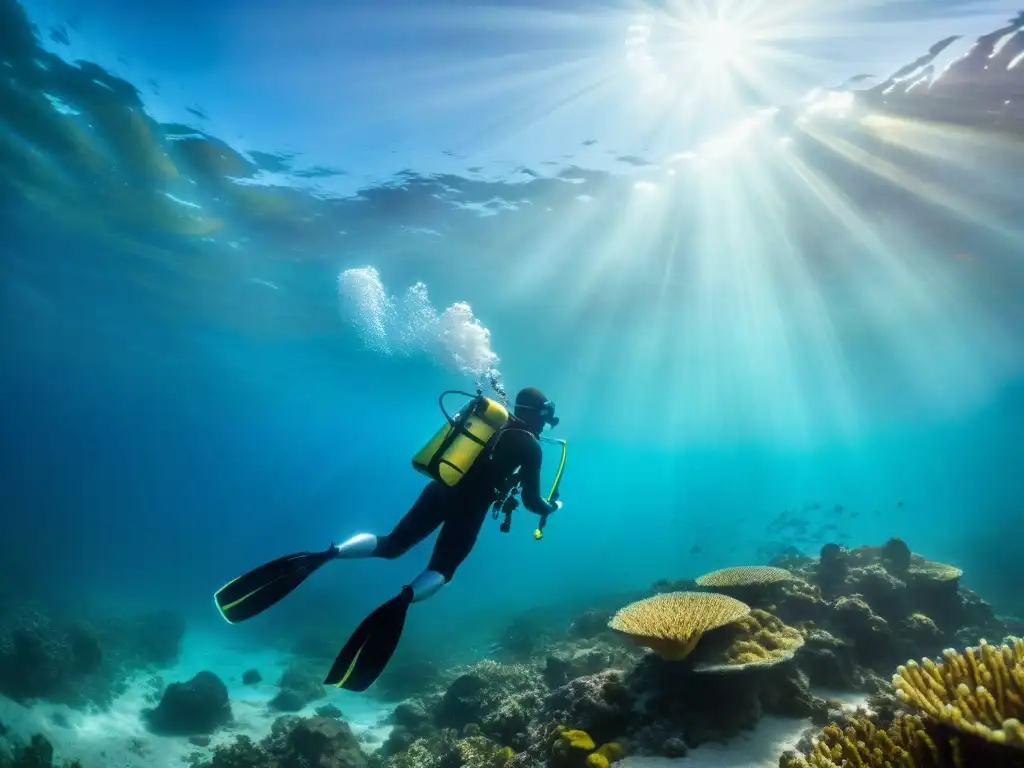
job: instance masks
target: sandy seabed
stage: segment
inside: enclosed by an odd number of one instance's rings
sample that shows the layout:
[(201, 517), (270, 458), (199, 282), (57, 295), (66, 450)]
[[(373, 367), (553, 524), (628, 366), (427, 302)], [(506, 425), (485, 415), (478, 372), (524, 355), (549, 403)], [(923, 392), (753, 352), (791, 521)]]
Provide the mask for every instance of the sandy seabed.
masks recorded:
[[(84, 768), (180, 768), (194, 751), (209, 757), (214, 746), (234, 741), (235, 735), (246, 735), (257, 741), (267, 735), (274, 720), (283, 714), (268, 708), (268, 702), (277, 692), (276, 682), (291, 659), (289, 655), (274, 651), (240, 653), (236, 650), (218, 645), (212, 637), (190, 633), (186, 637), (181, 656), (177, 664), (158, 673), (164, 684), (187, 681), (204, 669), (216, 673), (228, 687), (235, 723), (212, 736), (210, 746), (202, 749), (190, 743), (186, 737), (159, 737), (147, 731), (140, 715), (143, 709), (152, 707), (153, 673), (142, 674), (132, 680), (126, 693), (116, 699), (106, 712), (84, 713), (63, 705), (40, 703), (28, 708), (0, 695), (0, 720), (14, 735), (26, 740), (33, 734), (42, 732), (55, 748), (55, 764), (67, 759), (79, 759)], [(326, 695), (296, 714), (310, 716), (316, 708), (329, 704), (337, 706), (366, 750), (372, 751), (387, 738), (391, 727), (383, 723), (394, 706), (363, 695), (326, 687)], [(264, 681), (255, 685), (242, 685), (242, 673), (249, 668), (259, 669)]]

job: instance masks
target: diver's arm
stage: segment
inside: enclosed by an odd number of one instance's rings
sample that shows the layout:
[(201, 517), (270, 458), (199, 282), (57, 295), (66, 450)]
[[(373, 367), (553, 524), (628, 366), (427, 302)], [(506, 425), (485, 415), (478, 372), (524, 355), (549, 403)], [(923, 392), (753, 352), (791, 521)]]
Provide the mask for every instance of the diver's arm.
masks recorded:
[(547, 515), (557, 510), (561, 504), (550, 502), (544, 499), (540, 492), (542, 453), (539, 443), (535, 440), (530, 438), (523, 441), (522, 460), (520, 466), (519, 475), (521, 479), (521, 500), (526, 509), (538, 515)]

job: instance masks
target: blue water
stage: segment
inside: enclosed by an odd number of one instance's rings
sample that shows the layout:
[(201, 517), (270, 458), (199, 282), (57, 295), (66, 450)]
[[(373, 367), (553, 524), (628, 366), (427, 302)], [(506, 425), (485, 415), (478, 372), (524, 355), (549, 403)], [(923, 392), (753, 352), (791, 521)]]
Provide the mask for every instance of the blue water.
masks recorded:
[[(73, 16), (59, 4), (28, 4), (36, 54), (20, 48), (15, 0), (4, 0), (0, 58), (15, 62), (16, 94), (47, 93), (72, 107), (101, 164), (80, 166), (56, 150), (22, 100), (0, 102), (0, 251), (2, 475), (0, 479), (0, 598), (123, 612), (168, 608), (187, 616), (190, 629), (257, 645), (314, 632), (343, 639), (360, 618), (423, 569), (430, 541), (399, 560), (333, 563), (274, 611), (243, 627), (226, 628), (213, 607), (212, 591), (241, 571), (286, 552), (319, 548), (359, 531), (387, 532), (423, 488), (410, 457), (439, 425), (438, 392), (477, 384), (448, 348), (377, 349), (337, 282), (346, 270), (371, 267), (395, 301), (417, 282), (425, 284), (432, 313), (466, 301), (473, 315), (460, 329), (484, 329), (506, 387), (539, 386), (557, 403), (568, 454), (560, 511), (537, 543), (528, 512), (519, 511), (507, 536), (489, 518), (472, 555), (441, 594), (412, 612), (405, 644), (469, 653), (487, 647), (513, 615), (539, 606), (568, 615), (599, 599), (728, 565), (765, 562), (787, 544), (813, 555), (828, 541), (856, 547), (900, 535), (918, 552), (965, 569), (964, 581), (1007, 613), (1024, 613), (1015, 579), (1024, 496), (1024, 333), (1019, 118), (998, 132), (989, 125), (929, 130), (910, 119), (858, 154), (843, 127), (820, 124), (790, 162), (779, 128), (727, 165), (690, 171), (677, 157), (768, 105), (795, 106), (803, 94), (866, 70), (891, 71), (949, 33), (972, 37), (998, 27), (1009, 12), (944, 3), (933, 19), (861, 18), (882, 39), (876, 54), (826, 35), (802, 43), (819, 66), (690, 122), (668, 107), (622, 116), (623, 75), (604, 91), (600, 73), (614, 68), (631, 14), (609, 4), (547, 12), (490, 2), (459, 23), (450, 3), (423, 4), (392, 31), (371, 3), (340, 10), (306, 2), (275, 35), (266, 8), (170, 4), (138, 7), (113, 0)], [(282, 197), (273, 203), (242, 197), (229, 178), (182, 161), (169, 124), (182, 121), (247, 154)], [(155, 138), (120, 147), (87, 106), (137, 101)], [(105, 88), (73, 65), (50, 81), (24, 67), (45, 48), (68, 62), (82, 56), (118, 74), (128, 95)], [(362, 51), (313, 34), (328, 12), (337, 28), (363, 30)], [(146, 170), (142, 150), (154, 147), (179, 167), (173, 177)], [(766, 530), (787, 509), (805, 523), (800, 534)], [(391, 93), (384, 87), (415, 62), (424, 75)], [(288, 63), (287, 55), (305, 40), (321, 60)], [(54, 175), (35, 176), (10, 158), (33, 158)], [(259, 71), (244, 77), (258, 41), (267, 46)], [(218, 220), (207, 231), (181, 225), (188, 216)], [(488, 51), (510, 55), (473, 76)], [(532, 45), (552, 60), (527, 66)], [(433, 24), (425, 38), (406, 34), (419, 22)], [(72, 42), (53, 42), (58, 25)]]

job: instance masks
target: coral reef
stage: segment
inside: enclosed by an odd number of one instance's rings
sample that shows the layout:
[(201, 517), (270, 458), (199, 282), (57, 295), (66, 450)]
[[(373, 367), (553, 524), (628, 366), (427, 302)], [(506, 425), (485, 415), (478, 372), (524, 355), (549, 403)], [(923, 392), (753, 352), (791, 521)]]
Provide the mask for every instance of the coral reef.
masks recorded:
[(317, 766), (321, 768), (367, 768), (369, 762), (347, 723), (334, 718), (282, 716), (275, 721), (269, 735), (258, 743), (244, 736), (238, 736), (232, 744), (215, 748), (211, 759), (206, 762), (194, 761), (195, 768), (291, 768), (295, 766)]
[(190, 681), (183, 683), (173, 683), (165, 689), (157, 708), (143, 710), (143, 718), (149, 730), (160, 735), (182, 735), (209, 734), (233, 719), (226, 685), (213, 673), (205, 670), (196, 674)]
[(772, 564), (787, 565), (797, 581), (784, 582), (768, 610), (802, 631), (808, 640), (800, 658), (815, 684), (846, 688), (862, 688), (873, 675), (889, 676), (893, 668), (908, 657), (938, 655), (947, 644), (973, 645), (981, 636), (1005, 636), (1007, 627), (976, 594), (960, 585), (960, 568), (930, 561), (912, 552), (904, 540), (892, 539), (881, 546), (865, 546), (850, 551), (836, 545), (823, 546), (818, 560), (783, 559)]
[(704, 633), (746, 616), (750, 609), (746, 604), (727, 596), (714, 593), (688, 592), (675, 592), (657, 595), (629, 604), (616, 613), (609, 623), (610, 628), (640, 645), (650, 648), (665, 659), (681, 660), (691, 653)]
[(418, 739), (402, 752), (390, 755), (373, 755), (368, 764), (374, 768), (449, 768), (456, 765), (460, 768), (502, 768), (513, 764), (515, 753), (510, 747), (501, 747), (480, 734), (478, 729), (470, 725), (461, 733), (453, 729), (444, 729), (428, 736)]
[[(911, 705), (908, 685), (927, 692), (938, 685), (908, 672), (895, 690), (888, 680), (902, 658), (937, 652), (958, 637), (1005, 628), (981, 599), (959, 585), (959, 569), (926, 561), (897, 539), (879, 547), (824, 547), (819, 559), (790, 555), (769, 567), (724, 569), (691, 582), (659, 582), (650, 596), (629, 602), (612, 615), (594, 608), (567, 623), (562, 634), (548, 628), (541, 642), (510, 640), (500, 656), (522, 662), (485, 661), (462, 669), (446, 688), (425, 687), (418, 698), (394, 709), (394, 732), (370, 764), (384, 768), (445, 768), (468, 765), (481, 768), (604, 768), (623, 755), (680, 757), (704, 743), (726, 741), (756, 726), (764, 714), (808, 719), (824, 731), (779, 763), (787, 768), (811, 766), (965, 768), (964, 755), (987, 766), (1017, 765), (978, 747), (982, 725), (1008, 743), (1016, 739), (1018, 647), (968, 652), (954, 665), (947, 656), (946, 699), (932, 700), (930, 705), (984, 711), (958, 730), (952, 715), (937, 718)], [(851, 717), (839, 701), (824, 701), (811, 694), (811, 683), (839, 690), (858, 690), (871, 694), (872, 712)], [(979, 683), (992, 692), (988, 699), (978, 693)], [(717, 590), (743, 594), (752, 604)], [(998, 659), (1005, 661), (999, 674), (993, 669)], [(526, 627), (518, 618), (510, 627)]]
[(62, 619), (37, 604), (4, 605), (0, 623), (0, 693), (23, 703), (36, 699), (45, 699), (78, 707), (89, 705), (107, 706), (115, 696), (124, 691), (128, 677), (136, 671), (163, 667), (176, 661), (185, 629), (184, 621), (177, 615), (165, 613), (127, 618), (98, 617)]
[(461, 729), (470, 724), (477, 724), (485, 735), (505, 745), (521, 746), (527, 725), (540, 707), (547, 688), (536, 668), (520, 664), (504, 664), (488, 660), (476, 664), (468, 671), (453, 681), (433, 710), (433, 721), (438, 727)]

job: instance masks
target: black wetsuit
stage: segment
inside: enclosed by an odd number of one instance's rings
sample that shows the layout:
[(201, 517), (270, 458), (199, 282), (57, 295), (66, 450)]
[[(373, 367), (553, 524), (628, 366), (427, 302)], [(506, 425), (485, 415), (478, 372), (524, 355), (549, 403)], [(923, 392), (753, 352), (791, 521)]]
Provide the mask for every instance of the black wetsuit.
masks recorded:
[(542, 451), (538, 440), (513, 421), (498, 440), (491, 458), (481, 456), (461, 481), (452, 489), (434, 481), (426, 486), (413, 506), (388, 535), (379, 537), (374, 556), (390, 559), (398, 558), (441, 526), (427, 570), (439, 571), (447, 582), (472, 550), (490, 508), (517, 468), (523, 506), (538, 515), (553, 512), (556, 506), (543, 499), (540, 490)]

